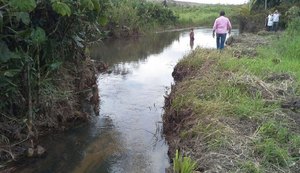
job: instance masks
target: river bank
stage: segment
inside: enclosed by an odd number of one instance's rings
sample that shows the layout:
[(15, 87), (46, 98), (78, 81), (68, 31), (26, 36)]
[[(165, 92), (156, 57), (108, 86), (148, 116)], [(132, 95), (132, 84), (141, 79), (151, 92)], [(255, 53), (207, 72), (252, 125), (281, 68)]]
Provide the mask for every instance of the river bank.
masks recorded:
[(40, 158), (52, 151), (46, 151), (49, 149), (41, 144), (40, 138), (52, 134), (61, 133), (79, 124), (87, 122), (95, 116), (99, 114), (99, 99), (97, 81), (97, 75), (101, 69), (102, 70), (104, 64), (93, 61), (88, 57), (86, 56), (77, 61), (64, 63), (61, 68), (57, 71), (56, 76), (55, 85), (57, 93), (53, 93), (49, 90), (49, 94), (44, 94), (41, 98), (45, 104), (50, 106), (40, 107), (46, 110), (45, 114), (37, 116), (35, 120), (33, 134), (32, 136), (28, 135), (28, 131), (16, 121), (9, 119), (7, 123), (13, 127), (9, 128), (4, 124), (1, 128), (5, 133), (1, 134), (8, 136), (17, 141), (21, 141), (14, 144), (1, 146), (0, 171), (9, 172), (14, 172), (17, 168), (14, 166), (31, 161), (30, 158)]
[[(257, 34), (242, 34), (228, 39), (228, 45), (223, 52), (211, 49), (196, 49), (178, 63), (172, 74), (176, 83), (172, 86), (171, 93), (165, 98), (165, 113), (163, 117), (164, 130), (169, 146), (169, 157), (173, 158), (177, 149), (184, 155), (189, 156), (197, 162), (197, 170), (201, 172), (290, 172), (296, 173), (300, 171), (299, 152), (300, 142), (299, 115), (296, 111), (299, 109), (298, 88), (299, 81), (297, 60), (285, 57), (276, 51), (269, 51), (281, 46), (275, 42), (283, 41), (283, 33), (273, 33), (261, 32)], [(282, 53), (287, 50), (281, 50)]]

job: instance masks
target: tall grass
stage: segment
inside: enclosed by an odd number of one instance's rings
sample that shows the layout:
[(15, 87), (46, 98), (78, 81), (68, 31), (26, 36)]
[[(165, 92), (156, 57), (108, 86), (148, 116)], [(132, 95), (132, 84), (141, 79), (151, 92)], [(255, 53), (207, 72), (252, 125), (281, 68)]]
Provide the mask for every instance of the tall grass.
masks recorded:
[[(270, 44), (256, 49), (257, 53), (256, 57), (250, 58), (245, 55), (239, 59), (232, 56), (233, 53), (231, 49), (224, 50), (222, 53), (216, 51), (200, 50), (196, 50), (186, 58), (182, 59), (179, 64), (182, 69), (184, 67), (190, 70), (187, 78), (177, 84), (176, 91), (178, 94), (172, 101), (172, 109), (178, 111), (178, 117), (181, 110), (192, 110), (191, 114), (200, 120), (191, 127), (180, 132), (180, 137), (186, 140), (190, 138), (196, 139), (200, 138), (202, 143), (211, 151), (218, 151), (234, 144), (230, 143), (236, 136), (236, 124), (232, 125), (224, 123), (223, 119), (232, 120), (237, 124), (242, 120), (247, 120), (247, 125), (251, 125), (255, 132), (248, 134), (252, 137), (246, 142), (250, 152), (246, 159), (239, 160), (240, 164), (238, 170), (242, 170), (242, 172), (253, 172), (257, 173), (266, 172), (273, 172), (279, 170), (290, 172), (299, 168), (299, 164), (300, 156), (299, 152), (300, 142), (300, 135), (297, 127), (297, 120), (293, 121), (293, 112), (291, 117), (288, 110), (282, 110), (280, 104), (290, 97), (299, 96), (300, 92), (299, 85), (300, 87), (300, 20), (292, 20), (287, 31), (281, 34), (275, 32), (270, 38), (274, 40)], [(286, 81), (270, 81), (266, 80), (273, 74), (287, 74), (290, 78)], [(285, 90), (281, 85), (291, 89), (282, 95), (278, 95), (276, 87)], [(275, 93), (276, 97), (268, 97), (268, 91)]]
[(165, 8), (162, 4), (158, 3), (150, 2), (142, 0), (126, 0), (122, 1), (112, 1), (110, 8), (107, 11), (107, 16), (109, 16), (110, 21), (109, 25), (113, 25), (116, 32), (121, 32), (125, 29), (134, 34), (134, 32), (149, 32), (154, 29), (157, 30), (157, 29), (172, 26), (176, 23), (177, 19), (173, 11), (168, 8)]
[(224, 10), (227, 16), (233, 20), (233, 23), (237, 23), (235, 19), (233, 19), (236, 14), (238, 14), (238, 10), (241, 6), (225, 5), (199, 5), (195, 6), (172, 6), (170, 7), (175, 13), (179, 18), (178, 20), (179, 20), (178, 24), (181, 26), (212, 26), (214, 22), (214, 20), (218, 17), (221, 10)]

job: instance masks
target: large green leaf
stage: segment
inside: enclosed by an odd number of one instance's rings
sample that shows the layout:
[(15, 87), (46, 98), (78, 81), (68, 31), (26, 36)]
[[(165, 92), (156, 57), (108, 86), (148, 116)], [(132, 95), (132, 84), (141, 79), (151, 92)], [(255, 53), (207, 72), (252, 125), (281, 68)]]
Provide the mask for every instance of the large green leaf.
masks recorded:
[(98, 21), (99, 25), (104, 26), (108, 23), (108, 21), (107, 17), (103, 16), (99, 16), (101, 17), (98, 17)]
[(12, 57), (13, 59), (14, 53), (9, 50), (6, 44), (7, 43), (1, 42), (0, 43), (0, 62), (4, 63), (8, 62)]
[(9, 77), (13, 77), (20, 73), (21, 70), (19, 69), (11, 69), (9, 70), (8, 70), (4, 72), (4, 76)]
[(35, 44), (41, 44), (45, 41), (47, 40), (46, 34), (44, 30), (42, 28), (38, 27), (36, 29), (32, 30), (31, 35), (32, 42)]
[(29, 13), (25, 12), (17, 12), (13, 14), (15, 15), (18, 22), (22, 21), (25, 25), (29, 25), (30, 21), (30, 18)]
[(36, 1), (34, 0), (10, 0), (9, 3), (10, 6), (15, 9), (23, 12), (29, 12), (33, 11), (36, 7)]
[(100, 12), (100, 5), (99, 0), (92, 0), (93, 6), (94, 4), (94, 9), (98, 12)]
[(83, 8), (86, 8), (90, 10), (94, 10), (95, 9), (94, 4), (92, 0), (81, 0), (81, 4)]
[(55, 1), (52, 3), (52, 7), (54, 11), (63, 16), (70, 16), (71, 14), (71, 10), (70, 8), (66, 3), (62, 2)]
[(64, 63), (62, 62), (55, 62), (49, 65), (49, 66), (51, 70), (55, 70), (59, 69), (59, 67)]

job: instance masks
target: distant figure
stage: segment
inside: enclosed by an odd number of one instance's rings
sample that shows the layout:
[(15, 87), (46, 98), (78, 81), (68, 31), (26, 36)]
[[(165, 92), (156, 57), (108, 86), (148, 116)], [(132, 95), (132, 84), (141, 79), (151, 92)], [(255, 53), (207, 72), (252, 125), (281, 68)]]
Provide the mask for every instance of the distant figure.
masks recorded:
[(279, 18), (281, 14), (277, 12), (279, 11), (277, 10), (276, 9), (273, 15), (273, 31), (277, 32), (278, 28), (279, 20)]
[(194, 41), (194, 29), (192, 27), (189, 35), (190, 36), (190, 40), (193, 41)]
[(266, 16), (265, 21), (265, 30), (268, 31), (268, 16)]
[(213, 39), (215, 36), (215, 32), (216, 34), (216, 39), (217, 49), (221, 49), (220, 50), (224, 49), (224, 44), (226, 39), (227, 31), (230, 35), (232, 27), (230, 20), (226, 17), (225, 16), (225, 12), (223, 11), (220, 12), (220, 17), (217, 18), (214, 23), (213, 28)]
[(267, 27), (267, 31), (272, 31), (273, 23), (273, 16), (271, 12), (270, 12), (267, 18), (268, 18)]
[(193, 49), (194, 43), (194, 30), (192, 27), (189, 35), (190, 37), (190, 45), (191, 49)]

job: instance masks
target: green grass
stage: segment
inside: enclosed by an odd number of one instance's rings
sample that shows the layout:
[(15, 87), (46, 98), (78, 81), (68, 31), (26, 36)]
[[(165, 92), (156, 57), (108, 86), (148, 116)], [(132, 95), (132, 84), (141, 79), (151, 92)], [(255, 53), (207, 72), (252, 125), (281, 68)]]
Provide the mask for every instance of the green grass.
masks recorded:
[(288, 152), (285, 148), (280, 147), (276, 141), (274, 139), (270, 138), (260, 142), (255, 145), (256, 146), (255, 150), (262, 158), (262, 163), (266, 165), (267, 167), (269, 164), (273, 164), (280, 167), (285, 167), (289, 165), (290, 159)]
[[(300, 34), (290, 35), (286, 33), (279, 38), (273, 37), (274, 41), (268, 45), (263, 47), (257, 48), (257, 56), (253, 58), (245, 56), (238, 58), (233, 57), (232, 50), (228, 49), (220, 53), (213, 50), (196, 50), (187, 57), (181, 60), (179, 64), (182, 67), (188, 68), (190, 73), (187, 78), (181, 82), (177, 83), (176, 91), (177, 95), (172, 102), (172, 108), (180, 114), (182, 110), (190, 109), (198, 121), (193, 127), (184, 130), (180, 132), (180, 137), (185, 140), (200, 138), (202, 143), (207, 147), (208, 151), (212, 151), (216, 152), (229, 147), (234, 139), (236, 134), (233, 130), (234, 128), (219, 120), (223, 119), (236, 121), (243, 120), (249, 121), (250, 124), (255, 122), (252, 127), (256, 128), (255, 133), (251, 135), (247, 147), (250, 152), (245, 152), (246, 158), (239, 160), (240, 165), (233, 169), (242, 172), (256, 173), (271, 172), (275, 170), (283, 170), (289, 172), (293, 166), (299, 162), (300, 158), (299, 150), (300, 146), (300, 136), (295, 123), (286, 113), (281, 111), (280, 102), (285, 99), (285, 96), (276, 95), (276, 87), (284, 86), (292, 89), (293, 96), (299, 96), (300, 76)], [(281, 81), (265, 81), (271, 74), (282, 74), (282, 73), (290, 75), (291, 80), (285, 83)], [(266, 104), (268, 99), (274, 101)]]
[(247, 162), (242, 163), (240, 167), (241, 172), (246, 173), (262, 173), (264, 172), (259, 166), (254, 164), (254, 163), (250, 161), (245, 161)]
[(179, 18), (179, 25), (184, 26), (212, 26), (214, 22), (214, 20), (218, 17), (221, 10), (224, 10), (227, 16), (232, 19), (232, 23), (237, 23), (233, 16), (234, 16), (239, 13), (238, 12), (238, 11), (241, 6), (225, 5), (199, 5), (195, 6), (172, 6), (170, 7), (175, 13)]
[(173, 169), (174, 173), (193, 173), (197, 166), (197, 163), (191, 159), (192, 158), (186, 156), (182, 156), (182, 153), (181, 155), (177, 149), (176, 152), (174, 159), (173, 157)]

